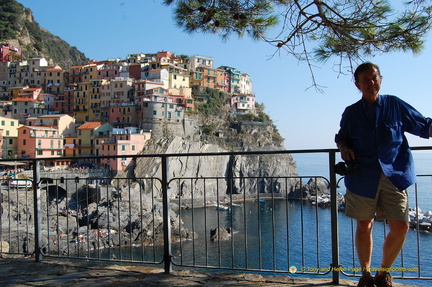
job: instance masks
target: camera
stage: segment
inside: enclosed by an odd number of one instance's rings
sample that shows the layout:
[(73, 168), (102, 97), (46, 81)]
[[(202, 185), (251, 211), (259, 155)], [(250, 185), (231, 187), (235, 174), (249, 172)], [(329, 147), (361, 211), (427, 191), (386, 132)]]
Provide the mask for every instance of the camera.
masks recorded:
[(350, 160), (352, 161), (341, 162), (337, 163), (334, 168), (334, 170), (337, 174), (342, 175), (356, 174), (359, 168), (359, 165), (358, 160)]

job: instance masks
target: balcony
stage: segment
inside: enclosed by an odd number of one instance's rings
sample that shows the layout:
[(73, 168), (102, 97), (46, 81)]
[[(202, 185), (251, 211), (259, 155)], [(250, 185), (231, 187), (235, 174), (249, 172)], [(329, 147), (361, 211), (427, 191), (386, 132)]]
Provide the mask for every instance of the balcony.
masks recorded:
[(62, 139), (63, 137), (63, 135), (54, 134), (54, 135), (52, 134), (50, 135), (42, 133), (30, 133), (30, 137), (35, 138), (43, 138), (58, 139)]

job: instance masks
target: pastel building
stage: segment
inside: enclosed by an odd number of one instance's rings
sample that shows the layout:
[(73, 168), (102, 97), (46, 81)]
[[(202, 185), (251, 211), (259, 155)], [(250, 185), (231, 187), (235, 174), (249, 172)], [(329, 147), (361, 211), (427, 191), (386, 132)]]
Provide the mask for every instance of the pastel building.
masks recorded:
[(108, 139), (109, 135), (113, 129), (112, 125), (108, 123), (96, 122), (86, 122), (77, 128), (77, 140), (76, 146), (78, 150), (78, 156), (89, 156), (98, 155), (98, 149), (99, 145), (103, 140)]
[(168, 93), (171, 97), (175, 103), (179, 104), (181, 107), (182, 105), (185, 110), (192, 110), (195, 108), (194, 104), (194, 100), (192, 94), (192, 89), (190, 88), (178, 88), (180, 89), (174, 88), (170, 88), (172, 89), (169, 89)]
[(69, 83), (71, 84), (75, 83), (79, 83), (83, 81), (83, 67), (84, 69), (85, 65), (79, 65), (77, 66), (73, 66), (69, 68)]
[(52, 158), (52, 160), (45, 160), (45, 166), (64, 166), (70, 163), (66, 161), (61, 160), (64, 148), (62, 135), (60, 135), (57, 128), (41, 126), (22, 126), (18, 128), (18, 157), (41, 158)]
[(200, 85), (206, 87), (219, 90), (224, 91), (225, 87), (225, 71), (222, 69), (217, 69), (202, 67), (198, 67), (196, 71), (200, 73), (201, 81)]
[(47, 93), (58, 94), (62, 94), (68, 82), (66, 78), (67, 72), (62, 69), (58, 66), (53, 67), (46, 70), (45, 87), (45, 92)]
[(173, 88), (190, 87), (190, 77), (189, 73), (186, 69), (175, 66), (170, 66), (166, 69), (168, 69), (169, 75), (169, 88)]
[(17, 97), (21, 98), (28, 98), (38, 100), (39, 97), (43, 90), (41, 89), (43, 88), (32, 88), (26, 87), (24, 88), (20, 88), (16, 91), (19, 92), (11, 98), (15, 98)]
[(98, 76), (97, 74), (98, 79), (113, 79), (120, 76), (121, 65), (115, 60), (107, 60), (109, 61), (98, 62), (103, 65), (98, 69)]
[(255, 96), (253, 95), (248, 95), (238, 94), (240, 95), (235, 95), (231, 97), (231, 109), (234, 114), (244, 114), (251, 113), (255, 114)]
[(39, 87), (43, 87), (45, 83), (45, 71), (48, 65), (47, 59), (43, 58), (32, 58), (31, 60), (25, 61), (20, 62), (15, 75), (17, 85), (25, 85)]
[(10, 62), (15, 61), (22, 58), (22, 50), (18, 47), (14, 45), (6, 43), (4, 44), (0, 44), (0, 62)]
[(44, 104), (39, 101), (33, 99), (27, 98), (17, 98), (13, 100), (12, 101), (12, 112), (11, 117), (15, 119), (18, 119), (21, 124), (24, 124), (26, 119), (29, 117), (33, 116), (40, 116), (48, 113), (48, 110), (46, 109)]
[(117, 104), (115, 103), (111, 103), (107, 110), (108, 112), (108, 121), (113, 127), (117, 128), (121, 128), (129, 126), (134, 126), (138, 125), (137, 108), (136, 104), (132, 103), (121, 103)]
[(71, 135), (68, 135), (64, 136), (64, 153), (65, 157), (74, 157), (78, 156), (79, 152), (78, 151), (78, 144), (77, 146), (78, 139), (75, 133)]
[(15, 154), (18, 154), (18, 149), (17, 151), (18, 143), (18, 129), (20, 126), (18, 120), (4, 117), (0, 117), (0, 129), (2, 132), (2, 143), (1, 148), (2, 158), (13, 158)]
[(141, 72), (141, 79), (149, 80), (149, 81), (157, 83), (161, 83), (163, 86), (163, 88), (167, 89), (169, 87), (170, 83), (170, 77), (169, 73), (167, 69), (162, 69), (158, 68), (160, 69), (145, 70)]
[(74, 115), (76, 119), (77, 123), (83, 123), (89, 120), (89, 96), (91, 92), (91, 83), (89, 82), (79, 82), (81, 83), (77, 83), (77, 88), (74, 92), (73, 96), (75, 97), (73, 98), (74, 104)]
[(242, 73), (240, 79), (240, 94), (244, 94), (249, 95), (247, 94), (252, 94), (252, 82), (250, 78), (250, 75), (246, 73)]
[(229, 93), (240, 93), (241, 73), (241, 72), (236, 69), (236, 68), (228, 66), (222, 66), (218, 69), (223, 69), (225, 72), (225, 91)]
[(58, 100), (62, 100), (62, 104), (58, 104), (58, 109), (60, 113), (65, 113), (71, 116), (74, 116), (74, 106), (75, 108), (74, 101), (74, 95), (77, 88), (77, 84), (73, 84), (69, 85), (65, 88), (63, 97), (59, 96)]
[(178, 122), (184, 119), (184, 109), (177, 103), (173, 102), (173, 98), (169, 96), (165, 95), (157, 94), (149, 94), (143, 97), (142, 120), (141, 125), (142, 129), (147, 131), (153, 129), (154, 122), (159, 122), (164, 120)]
[(82, 81), (85, 82), (89, 82), (90, 80), (97, 79), (98, 77), (99, 71), (102, 67), (102, 65), (93, 64), (90, 64), (83, 66), (81, 70), (82, 76)]
[(101, 79), (97, 79), (95, 80), (91, 80), (90, 83), (90, 93), (88, 99), (89, 103), (88, 120), (91, 121), (101, 121), (101, 103), (102, 89), (102, 85), (108, 81), (106, 80)]
[(75, 134), (75, 118), (72, 117), (66, 114), (50, 114), (48, 115), (44, 115), (37, 117), (32, 117), (27, 119), (25, 124), (28, 126), (38, 126), (53, 127), (57, 129), (59, 134), (64, 136), (69, 135)]
[(202, 56), (197, 55), (189, 57), (189, 69), (194, 70), (195, 70), (199, 67), (204, 67), (212, 70), (214, 61), (213, 58), (206, 57)]
[(151, 132), (144, 132), (139, 130), (135, 127), (129, 127), (121, 129), (113, 129), (111, 134), (109, 138), (101, 143), (100, 148), (100, 156), (125, 156), (118, 158), (107, 158), (101, 159), (101, 165), (110, 169), (115, 172), (119, 171), (123, 171), (131, 164), (132, 158), (130, 157), (126, 157), (126, 155), (135, 155), (140, 153), (151, 136)]
[(117, 103), (115, 104), (124, 103), (129, 103), (133, 101), (134, 91), (134, 82), (132, 78), (124, 78), (119, 77), (101, 83), (101, 91), (100, 95), (101, 105), (107, 107), (112, 103)]

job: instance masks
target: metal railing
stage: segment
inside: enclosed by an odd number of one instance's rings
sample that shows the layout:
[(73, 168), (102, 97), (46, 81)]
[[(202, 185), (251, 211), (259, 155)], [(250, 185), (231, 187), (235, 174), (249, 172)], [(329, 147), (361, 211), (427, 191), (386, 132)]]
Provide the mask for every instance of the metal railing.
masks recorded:
[[(34, 255), (36, 261), (42, 260), (44, 256), (92, 260), (137, 262), (149, 264), (163, 264), (166, 272), (171, 272), (172, 266), (331, 276), (335, 284), (339, 283), (340, 275), (359, 276), (361, 272), (357, 262), (354, 243), (355, 222), (344, 215), (340, 183), (333, 169), (336, 162), (337, 149), (314, 150), (144, 155), (125, 156), (137, 160), (145, 158), (158, 161), (159, 171), (156, 176), (130, 177), (111, 177), (101, 169), (97, 169), (98, 173), (73, 173), (69, 171), (44, 172), (40, 167), (44, 159), (23, 159), (33, 167), (21, 178), (4, 178), (1, 188), (3, 199), (3, 211), (0, 222), (0, 253)], [(282, 154), (304, 154), (328, 154), (328, 180), (326, 175), (248, 176), (205, 175), (189, 176), (173, 176), (169, 171), (170, 164), (174, 159), (199, 157), (208, 160), (218, 160), (223, 157), (268, 155), (278, 157)], [(424, 233), (418, 206), (418, 184), (414, 187), (414, 206), (411, 213), (414, 220), (405, 245), (414, 246), (409, 253), (402, 252), (394, 266), (394, 278), (432, 280), (430, 262), (432, 251), (422, 247), (430, 243), (432, 235)], [(374, 239), (382, 240), (386, 232), (386, 224), (376, 223)], [(104, 157), (95, 156), (78, 159), (89, 161), (96, 161)], [(414, 150), (432, 150), (427, 147)], [(61, 159), (78, 160), (73, 157)], [(418, 175), (427, 178), (432, 175)]]

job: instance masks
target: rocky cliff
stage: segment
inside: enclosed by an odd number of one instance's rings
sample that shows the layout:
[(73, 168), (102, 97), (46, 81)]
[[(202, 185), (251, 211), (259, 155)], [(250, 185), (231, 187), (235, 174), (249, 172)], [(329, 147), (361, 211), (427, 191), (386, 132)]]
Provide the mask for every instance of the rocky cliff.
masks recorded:
[[(186, 154), (218, 153), (233, 151), (270, 151), (285, 150), (283, 143), (271, 124), (267, 123), (237, 122), (225, 123), (225, 130), (218, 129), (214, 134), (208, 135), (201, 132), (204, 125), (203, 120), (196, 116), (191, 123), (187, 120), (176, 125), (164, 123), (155, 126), (153, 138), (146, 146), (143, 152), (145, 154), (168, 154), (175, 155), (168, 158), (170, 183), (169, 188), (171, 198), (197, 199), (202, 198), (220, 198), (232, 194), (256, 195), (260, 193), (283, 193), (292, 191), (295, 182), (291, 180), (285, 180), (281, 178), (297, 175), (296, 167), (291, 154), (231, 155), (189, 156)], [(150, 188), (151, 184), (145, 179), (152, 178), (161, 178), (162, 174), (161, 158), (139, 158), (133, 167), (129, 168), (127, 172), (119, 174), (117, 178), (131, 178), (136, 179), (136, 183)], [(160, 188), (154, 196), (161, 197)], [(146, 192), (156, 192), (148, 188)], [(204, 119), (208, 125), (209, 118)], [(187, 129), (184, 125), (194, 127)]]

